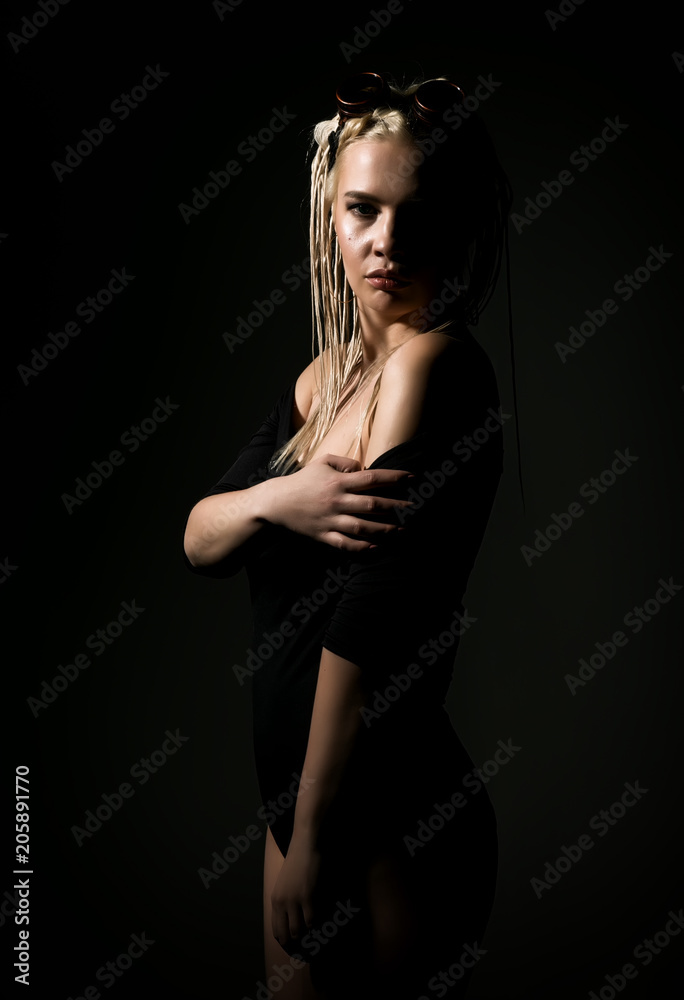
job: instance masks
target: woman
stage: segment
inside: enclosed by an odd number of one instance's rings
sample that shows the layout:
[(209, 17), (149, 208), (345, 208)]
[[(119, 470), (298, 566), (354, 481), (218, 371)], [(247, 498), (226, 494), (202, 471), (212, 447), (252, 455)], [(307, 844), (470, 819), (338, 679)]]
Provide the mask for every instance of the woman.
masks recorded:
[(474, 114), (455, 115), (464, 93), (443, 79), (401, 89), (376, 74), (359, 74), (337, 90), (338, 116), (317, 126), (312, 167), (311, 238), (313, 320), (319, 346), (316, 358), (282, 394), (270, 415), (221, 480), (190, 512), (185, 535), (185, 555), (195, 571), (222, 577), (247, 567), (254, 611), (254, 643), (238, 679), (252, 675), (255, 761), (268, 822), (264, 866), (265, 983), (280, 998), (461, 996), (476, 964), (496, 885), (497, 829), (491, 804), (444, 708), (458, 638), (469, 624), (461, 601), (488, 519), (502, 469), (502, 422), (493, 367), (468, 330), (492, 293), (499, 269), (511, 192), (486, 133)]

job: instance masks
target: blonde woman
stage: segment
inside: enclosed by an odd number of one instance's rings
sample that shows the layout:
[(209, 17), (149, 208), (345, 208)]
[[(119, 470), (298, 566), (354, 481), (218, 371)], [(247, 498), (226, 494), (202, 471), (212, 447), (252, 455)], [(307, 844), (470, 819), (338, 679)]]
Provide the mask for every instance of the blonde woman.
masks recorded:
[(185, 533), (185, 555), (194, 571), (224, 577), (246, 566), (253, 605), (254, 637), (244, 672), (252, 677), (255, 758), (267, 827), (264, 864), (265, 989), (285, 1000), (295, 998), (462, 996), (475, 965), (493, 901), (497, 866), (496, 822), (490, 801), (444, 707), (459, 638), (470, 624), (461, 600), (485, 530), (502, 470), (502, 420), (493, 366), (469, 330), (492, 293), (500, 267), (511, 190), (480, 120), (464, 108), (461, 88), (442, 79), (400, 88), (377, 73), (365, 73), (346, 81), (337, 92), (337, 115), (316, 127), (311, 190), (312, 315), (318, 349), (310, 365), (282, 393), (269, 416), (222, 478), (190, 512)]

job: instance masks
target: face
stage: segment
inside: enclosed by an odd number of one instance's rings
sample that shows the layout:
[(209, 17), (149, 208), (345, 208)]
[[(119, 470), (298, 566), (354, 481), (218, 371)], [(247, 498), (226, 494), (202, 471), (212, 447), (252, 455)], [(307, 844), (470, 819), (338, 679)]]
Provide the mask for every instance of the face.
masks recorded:
[(333, 219), (347, 279), (356, 297), (361, 317), (376, 323), (403, 323), (420, 328), (420, 320), (415, 314), (439, 296), (443, 279), (450, 276), (443, 227), (440, 223), (439, 204), (421, 189), (417, 149), (411, 145), (396, 139), (359, 141), (344, 151), (339, 163), (337, 190), (333, 206)]

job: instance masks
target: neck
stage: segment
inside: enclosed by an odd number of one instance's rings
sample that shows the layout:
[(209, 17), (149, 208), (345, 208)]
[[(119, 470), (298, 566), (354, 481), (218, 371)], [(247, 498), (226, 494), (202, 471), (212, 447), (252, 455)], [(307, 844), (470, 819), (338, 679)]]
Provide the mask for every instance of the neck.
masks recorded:
[(363, 372), (374, 362), (417, 335), (420, 331), (406, 322), (400, 320), (392, 324), (374, 322), (372, 318), (360, 314), (359, 318), (362, 349), (362, 359), (361, 368)]

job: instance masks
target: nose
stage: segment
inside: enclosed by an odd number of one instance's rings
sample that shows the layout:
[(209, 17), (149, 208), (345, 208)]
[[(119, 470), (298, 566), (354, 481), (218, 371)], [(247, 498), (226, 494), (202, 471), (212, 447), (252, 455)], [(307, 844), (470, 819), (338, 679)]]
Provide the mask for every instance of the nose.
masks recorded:
[(380, 217), (381, 221), (376, 233), (374, 244), (374, 254), (379, 257), (384, 257), (389, 261), (403, 259), (406, 254), (405, 246), (406, 238), (405, 226), (401, 225), (397, 217), (397, 213), (393, 211), (387, 211)]

